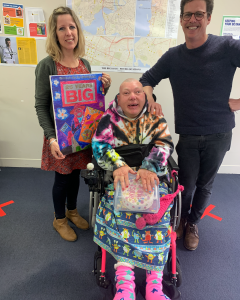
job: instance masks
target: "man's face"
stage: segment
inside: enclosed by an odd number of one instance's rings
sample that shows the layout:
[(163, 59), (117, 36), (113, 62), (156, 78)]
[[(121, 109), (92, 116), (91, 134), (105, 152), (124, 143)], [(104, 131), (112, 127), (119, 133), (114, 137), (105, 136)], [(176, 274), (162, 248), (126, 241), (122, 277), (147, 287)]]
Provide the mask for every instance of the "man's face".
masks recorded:
[(118, 104), (122, 109), (125, 115), (130, 118), (134, 118), (137, 117), (142, 110), (145, 103), (145, 93), (143, 92), (143, 88), (141, 83), (140, 82), (136, 80), (137, 81), (128, 82), (124, 82), (120, 87), (120, 92), (117, 99), (118, 99)]
[[(205, 13), (203, 19), (199, 21), (196, 20), (194, 15), (192, 15), (190, 20), (188, 21), (184, 21), (181, 16), (180, 22), (184, 32), (186, 41), (191, 43), (196, 44), (196, 48), (200, 46), (205, 42), (207, 37), (206, 30), (207, 25), (210, 23), (211, 17), (207, 17), (207, 13)], [(184, 7), (184, 13), (206, 12), (206, 2), (203, 0), (194, 0), (194, 1), (186, 3)]]
[(11, 41), (7, 41), (7, 46), (10, 47), (11, 45)]

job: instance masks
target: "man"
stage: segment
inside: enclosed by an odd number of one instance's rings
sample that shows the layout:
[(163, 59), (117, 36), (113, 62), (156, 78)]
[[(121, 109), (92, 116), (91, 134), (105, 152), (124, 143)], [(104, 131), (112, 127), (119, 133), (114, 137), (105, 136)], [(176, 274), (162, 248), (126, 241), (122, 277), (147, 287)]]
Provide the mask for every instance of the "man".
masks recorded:
[(12, 64), (16, 64), (15, 63), (14, 53), (11, 47), (11, 40), (8, 38), (5, 39), (6, 46), (7, 47), (3, 48), (3, 53), (2, 58), (4, 63)]
[[(140, 249), (144, 249), (146, 241), (140, 238), (137, 244), (133, 234), (136, 230), (136, 213), (132, 212), (129, 217), (124, 213), (117, 213), (113, 204), (114, 189), (116, 189), (118, 181), (120, 181), (122, 190), (131, 185), (128, 174), (136, 174), (136, 180), (140, 179), (144, 190), (150, 194), (154, 190), (155, 182), (160, 186), (160, 196), (168, 193), (168, 189), (166, 183), (161, 183), (157, 177), (167, 173), (167, 159), (172, 152), (173, 148), (172, 140), (166, 122), (162, 116), (155, 116), (147, 111), (148, 103), (142, 85), (135, 79), (130, 78), (124, 81), (120, 86), (119, 93), (103, 115), (99, 123), (92, 140), (92, 144), (93, 154), (99, 166), (112, 174), (114, 179), (114, 188), (111, 183), (105, 188), (106, 192), (102, 199), (98, 208), (95, 229), (94, 241), (100, 246), (111, 254), (118, 261), (114, 266), (116, 273), (116, 292), (114, 300), (126, 299), (136, 299), (135, 290), (135, 276), (133, 270), (135, 266), (146, 270), (146, 300), (161, 299), (169, 299), (162, 291), (162, 273), (167, 257), (170, 245), (170, 237), (168, 233), (170, 226), (170, 208), (167, 209), (161, 221), (153, 225), (149, 225), (143, 229), (138, 229), (139, 236), (146, 235), (146, 229), (149, 237), (151, 246), (149, 246), (147, 252), (142, 251), (140, 256), (135, 255), (136, 251)], [(121, 154), (119, 147), (136, 144), (136, 146), (140, 144), (148, 146), (151, 142), (152, 148), (145, 158), (140, 158), (141, 166), (137, 173), (127, 164), (127, 162)], [(162, 238), (161, 243), (154, 237), (158, 231), (161, 232)], [(149, 259), (149, 254), (156, 258), (160, 257), (163, 259)], [(101, 231), (105, 234), (101, 236), (97, 233)], [(110, 219), (104, 217), (110, 215)], [(117, 244), (117, 250), (114, 248)]]
[[(180, 170), (179, 175), (179, 181), (185, 188), (183, 195), (182, 218), (177, 234), (180, 239), (185, 231), (184, 246), (189, 250), (194, 250), (198, 247), (199, 239), (197, 224), (198, 224), (210, 198), (215, 177), (224, 157), (226, 152), (230, 149), (232, 133), (232, 129), (235, 125), (234, 111), (240, 108), (240, 100), (229, 99), (234, 75), (236, 68), (240, 66), (240, 41), (234, 40), (230, 37), (219, 37), (205, 33), (207, 26), (210, 22), (213, 8), (213, 0), (182, 0), (180, 5), (181, 9), (180, 21), (185, 37), (186, 43), (170, 49), (164, 54), (152, 68), (143, 75), (140, 81), (143, 85), (149, 101), (153, 103), (152, 94), (153, 89), (163, 78), (169, 78), (173, 91), (175, 115), (175, 128), (180, 137), (176, 148)], [(151, 110), (157, 108), (157, 114), (160, 108), (153, 104)]]

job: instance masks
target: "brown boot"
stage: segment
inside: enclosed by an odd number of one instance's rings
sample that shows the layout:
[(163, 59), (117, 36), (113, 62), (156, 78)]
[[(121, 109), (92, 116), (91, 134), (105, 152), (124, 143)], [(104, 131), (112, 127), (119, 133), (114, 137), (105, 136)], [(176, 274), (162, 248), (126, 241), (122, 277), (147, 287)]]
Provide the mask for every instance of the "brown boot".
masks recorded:
[(181, 218), (178, 229), (176, 230), (177, 238), (180, 239), (183, 237), (184, 229), (185, 231), (186, 223), (187, 223), (186, 218)]
[(184, 245), (186, 249), (190, 250), (194, 250), (198, 247), (199, 239), (198, 233), (198, 229), (196, 224), (192, 224), (188, 222), (186, 226), (186, 232), (184, 241)]
[(86, 230), (90, 227), (89, 226), (88, 222), (84, 219), (78, 214), (77, 209), (73, 209), (75, 210), (67, 210), (66, 215), (67, 218), (74, 223), (77, 227), (81, 229)]
[(68, 225), (68, 222), (66, 217), (62, 219), (58, 219), (54, 218), (53, 225), (53, 226), (55, 229), (60, 235), (63, 239), (69, 241), (73, 241), (77, 240), (77, 236), (73, 229)]

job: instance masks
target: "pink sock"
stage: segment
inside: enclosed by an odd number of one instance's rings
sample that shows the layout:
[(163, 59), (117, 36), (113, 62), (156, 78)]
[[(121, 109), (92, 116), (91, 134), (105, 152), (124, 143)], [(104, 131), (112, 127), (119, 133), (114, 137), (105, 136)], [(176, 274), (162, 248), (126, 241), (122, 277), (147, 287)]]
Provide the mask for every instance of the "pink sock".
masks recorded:
[(146, 270), (146, 300), (161, 300), (170, 299), (163, 293), (162, 288), (162, 278), (163, 272), (151, 271)]
[(116, 267), (116, 291), (117, 289), (116, 294), (113, 300), (135, 300), (135, 285), (134, 280), (135, 278), (133, 270), (129, 267), (120, 265)]

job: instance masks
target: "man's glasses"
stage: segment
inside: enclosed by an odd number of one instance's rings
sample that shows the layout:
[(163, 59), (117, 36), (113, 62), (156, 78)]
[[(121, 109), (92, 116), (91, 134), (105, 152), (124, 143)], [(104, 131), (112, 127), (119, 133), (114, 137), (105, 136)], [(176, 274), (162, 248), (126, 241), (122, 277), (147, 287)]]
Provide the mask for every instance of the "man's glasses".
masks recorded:
[(196, 20), (199, 21), (203, 19), (206, 12), (202, 12), (198, 11), (194, 13), (188, 12), (182, 14), (182, 19), (185, 21), (189, 21), (191, 19), (192, 15), (194, 15)]

